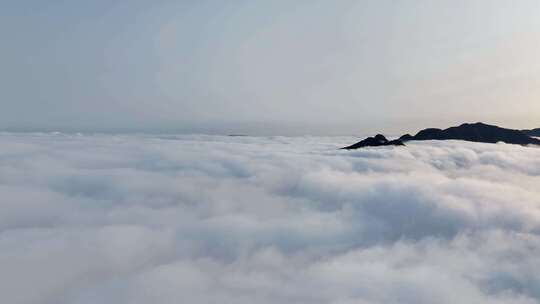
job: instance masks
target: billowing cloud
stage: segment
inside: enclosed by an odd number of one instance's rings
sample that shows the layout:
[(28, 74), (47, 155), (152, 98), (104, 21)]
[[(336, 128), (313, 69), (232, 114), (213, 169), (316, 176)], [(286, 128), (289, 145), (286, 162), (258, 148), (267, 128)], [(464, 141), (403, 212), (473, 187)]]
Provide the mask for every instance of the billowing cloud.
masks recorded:
[(96, 303), (511, 303), (539, 303), (540, 295), (540, 148), (470, 143), (456, 141), (412, 143), (405, 147), (344, 151), (336, 149), (356, 139), (343, 137), (115, 136), (105, 135), (17, 134), (5, 133), (0, 136), (0, 291), (4, 302), (21, 304)]

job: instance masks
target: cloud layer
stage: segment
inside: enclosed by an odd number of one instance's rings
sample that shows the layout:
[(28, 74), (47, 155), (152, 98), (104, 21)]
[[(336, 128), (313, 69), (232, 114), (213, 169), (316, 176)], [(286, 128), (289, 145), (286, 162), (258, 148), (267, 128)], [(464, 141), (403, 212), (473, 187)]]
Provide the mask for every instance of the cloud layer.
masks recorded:
[(0, 294), (6, 303), (28, 304), (153, 303), (534, 303), (540, 302), (540, 149), (501, 144), (493, 145), (453, 141), (413, 143), (406, 147), (343, 151), (335, 149), (356, 139), (343, 137), (114, 136), (108, 135), (19, 134), (0, 134)]

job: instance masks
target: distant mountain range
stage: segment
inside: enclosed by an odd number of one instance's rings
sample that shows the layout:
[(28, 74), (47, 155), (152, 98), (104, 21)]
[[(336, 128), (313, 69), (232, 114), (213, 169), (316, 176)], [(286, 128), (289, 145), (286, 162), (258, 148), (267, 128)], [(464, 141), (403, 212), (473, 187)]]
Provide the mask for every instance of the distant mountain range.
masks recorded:
[(379, 134), (374, 137), (369, 137), (352, 145), (341, 149), (355, 149), (372, 146), (403, 146), (407, 141), (424, 140), (460, 140), (485, 143), (493, 143), (502, 142), (510, 144), (529, 145), (540, 145), (540, 139), (534, 138), (534, 136), (540, 136), (540, 128), (531, 130), (518, 130), (503, 128), (497, 126), (480, 123), (466, 123), (459, 126), (452, 127), (445, 129), (430, 128), (422, 130), (415, 135), (406, 134), (395, 140), (387, 140), (384, 136)]

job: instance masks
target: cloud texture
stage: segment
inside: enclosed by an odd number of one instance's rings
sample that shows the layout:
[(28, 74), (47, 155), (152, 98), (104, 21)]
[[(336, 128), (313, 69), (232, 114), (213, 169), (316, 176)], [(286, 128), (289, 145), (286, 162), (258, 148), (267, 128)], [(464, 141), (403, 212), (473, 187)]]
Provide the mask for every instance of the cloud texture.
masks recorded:
[(344, 137), (288, 137), (152, 136), (78, 135), (1, 133), (0, 139), (0, 293), (4, 302), (22, 304), (158, 303), (540, 303), (540, 149), (502, 144), (493, 145), (453, 141), (413, 143), (406, 147), (343, 151), (335, 149), (356, 140)]

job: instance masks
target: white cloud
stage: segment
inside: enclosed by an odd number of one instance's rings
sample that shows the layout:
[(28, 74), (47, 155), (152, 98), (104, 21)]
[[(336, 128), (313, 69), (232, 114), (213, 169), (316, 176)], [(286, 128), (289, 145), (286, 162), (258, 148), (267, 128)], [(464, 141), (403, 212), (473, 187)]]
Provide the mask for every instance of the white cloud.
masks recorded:
[(299, 137), (137, 136), (37, 134), (2, 134), (0, 138), (0, 293), (6, 303), (269, 303), (538, 303), (540, 296), (540, 148), (469, 143), (455, 141), (414, 143), (404, 147), (343, 151), (336, 148), (355, 141), (345, 137)]

